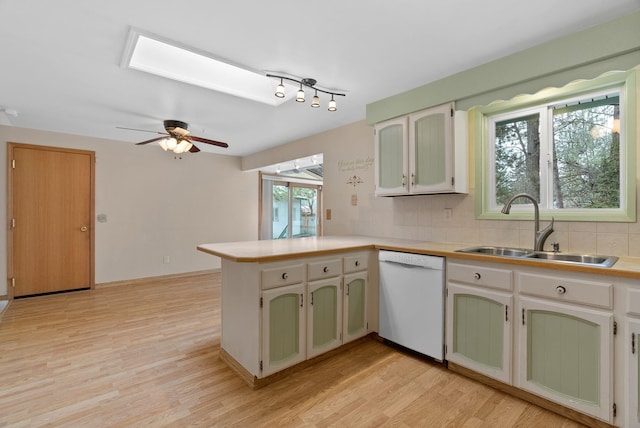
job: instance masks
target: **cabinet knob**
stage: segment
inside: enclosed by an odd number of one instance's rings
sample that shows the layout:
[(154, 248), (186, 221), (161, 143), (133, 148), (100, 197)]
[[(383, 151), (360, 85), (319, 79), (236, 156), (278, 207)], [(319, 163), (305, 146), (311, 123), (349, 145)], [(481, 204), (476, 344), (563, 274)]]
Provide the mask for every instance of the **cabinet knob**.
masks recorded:
[(563, 286), (557, 286), (556, 289), (557, 293), (561, 295), (565, 294), (566, 292), (566, 288)]
[(356, 262), (355, 260), (355, 265), (356, 267), (360, 266), (360, 262), (357, 260)]
[(288, 276), (286, 272), (282, 274), (282, 279), (286, 279), (285, 280), (289, 277)]
[(474, 274), (474, 278), (477, 280), (480, 280), (481, 278), (481, 274), (477, 272)]
[(325, 273), (329, 272), (329, 269), (326, 265), (323, 269), (324, 274)]

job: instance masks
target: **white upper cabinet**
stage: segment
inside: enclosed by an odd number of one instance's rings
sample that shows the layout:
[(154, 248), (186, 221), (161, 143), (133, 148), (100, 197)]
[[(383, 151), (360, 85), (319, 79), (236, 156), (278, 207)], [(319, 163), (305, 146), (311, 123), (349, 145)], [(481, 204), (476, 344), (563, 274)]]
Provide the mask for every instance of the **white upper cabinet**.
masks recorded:
[(466, 112), (454, 112), (453, 102), (406, 116), (375, 124), (376, 196), (389, 196), (413, 194), (448, 193), (467, 193), (467, 147)]

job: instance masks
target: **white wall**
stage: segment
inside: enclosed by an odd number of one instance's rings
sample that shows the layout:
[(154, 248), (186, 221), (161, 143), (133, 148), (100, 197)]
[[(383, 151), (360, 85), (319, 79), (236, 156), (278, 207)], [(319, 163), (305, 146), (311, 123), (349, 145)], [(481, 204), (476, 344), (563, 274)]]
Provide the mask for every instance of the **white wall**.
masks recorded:
[[(154, 145), (136, 146), (131, 143), (4, 126), (0, 126), (0, 174), (6, 178), (6, 143), (10, 142), (92, 150), (96, 152), (96, 214), (107, 214), (107, 223), (96, 222), (95, 239), (95, 279), (98, 284), (116, 281), (211, 269), (220, 267), (220, 259), (195, 250), (200, 243), (250, 240), (257, 239), (258, 176), (256, 172), (243, 172), (240, 168), (240, 158), (207, 153), (187, 154), (178, 159)], [(6, 279), (6, 228), (0, 229), (0, 272)], [(0, 186), (0, 199), (5, 208), (0, 211), (0, 219), (6, 224), (6, 186)], [(7, 294), (4, 280), (0, 285), (0, 296)], [(162, 258), (170, 255), (170, 264), (164, 264)]]

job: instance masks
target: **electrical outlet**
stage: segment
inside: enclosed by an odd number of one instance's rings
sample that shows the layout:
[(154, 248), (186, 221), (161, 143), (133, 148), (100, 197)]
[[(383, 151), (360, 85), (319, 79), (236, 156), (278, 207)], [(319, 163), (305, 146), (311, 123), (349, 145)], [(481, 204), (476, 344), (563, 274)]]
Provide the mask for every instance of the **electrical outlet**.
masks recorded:
[(443, 216), (445, 220), (449, 220), (453, 217), (453, 213), (452, 208), (444, 208), (444, 212)]

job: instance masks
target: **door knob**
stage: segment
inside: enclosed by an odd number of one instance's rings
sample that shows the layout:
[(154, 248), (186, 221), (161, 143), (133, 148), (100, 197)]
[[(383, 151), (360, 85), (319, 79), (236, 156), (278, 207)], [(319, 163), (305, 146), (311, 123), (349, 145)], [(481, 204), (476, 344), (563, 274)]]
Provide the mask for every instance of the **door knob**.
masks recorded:
[(88, 230), (87, 226), (83, 226), (79, 229), (83, 232), (86, 232)]

